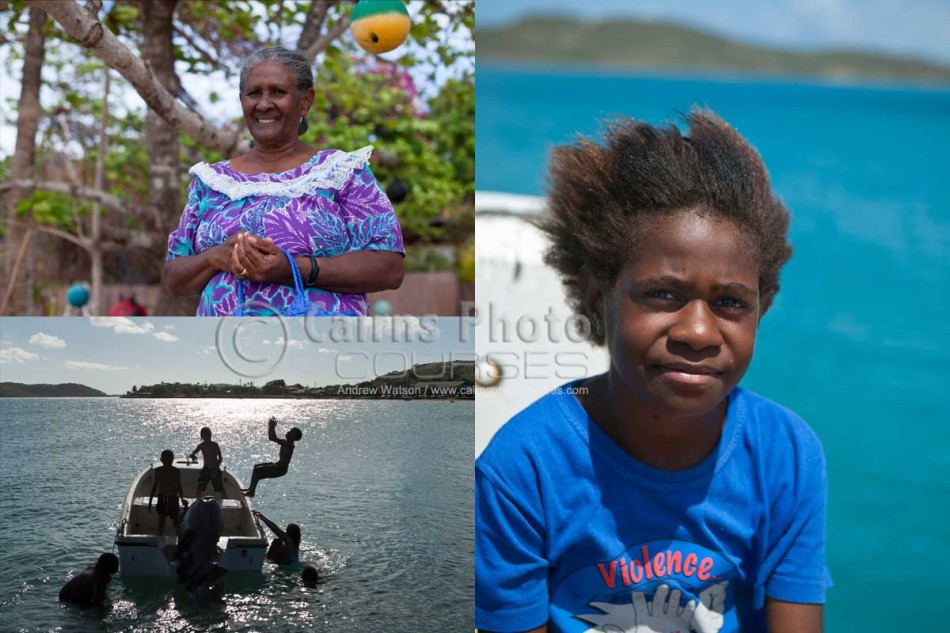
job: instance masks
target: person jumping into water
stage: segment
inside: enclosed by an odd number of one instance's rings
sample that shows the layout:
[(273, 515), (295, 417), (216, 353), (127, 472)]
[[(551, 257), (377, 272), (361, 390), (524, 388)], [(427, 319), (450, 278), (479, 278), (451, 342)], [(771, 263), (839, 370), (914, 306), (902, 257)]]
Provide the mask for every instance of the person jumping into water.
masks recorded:
[(278, 463), (262, 463), (254, 466), (250, 486), (242, 492), (248, 497), (253, 497), (256, 491), (256, 487), (261, 479), (276, 478), (287, 474), (289, 464), (295, 448), (295, 443), (302, 438), (302, 431), (295, 427), (287, 432), (284, 439), (278, 438), (275, 431), (278, 420), (272, 416), (268, 421), (268, 438), (281, 446)]

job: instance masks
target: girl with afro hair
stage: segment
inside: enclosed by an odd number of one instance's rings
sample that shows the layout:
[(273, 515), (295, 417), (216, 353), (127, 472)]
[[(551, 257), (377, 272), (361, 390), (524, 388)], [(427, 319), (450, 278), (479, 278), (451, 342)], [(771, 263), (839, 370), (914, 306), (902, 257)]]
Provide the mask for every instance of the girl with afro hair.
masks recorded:
[(609, 122), (603, 140), (584, 138), (553, 150), (549, 174), (548, 213), (539, 221), (551, 244), (545, 260), (561, 274), (571, 306), (589, 320), (591, 341), (610, 352), (608, 372), (572, 383), (538, 400), (503, 426), (476, 462), (476, 624), (482, 631), (615, 632), (819, 632), (829, 575), (825, 563), (826, 472), (821, 443), (805, 422), (788, 409), (738, 386), (752, 359), (758, 327), (779, 289), (779, 272), (792, 253), (788, 240), (789, 213), (771, 191), (767, 170), (755, 149), (724, 121), (707, 110), (688, 114), (688, 133), (621, 117)]

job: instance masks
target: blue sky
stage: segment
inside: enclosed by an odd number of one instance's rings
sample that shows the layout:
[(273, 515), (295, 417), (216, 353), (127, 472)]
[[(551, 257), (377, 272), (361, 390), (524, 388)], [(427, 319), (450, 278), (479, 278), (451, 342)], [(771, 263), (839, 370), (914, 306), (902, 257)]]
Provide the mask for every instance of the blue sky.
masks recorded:
[(912, 55), (950, 63), (950, 0), (761, 0), (678, 0), (673, 2), (661, 0), (477, 0), (477, 18), (479, 27), (503, 24), (528, 15), (568, 15), (593, 20), (622, 16), (676, 21), (747, 41), (789, 48), (854, 48)]
[(113, 394), (123, 393), (133, 386), (163, 382), (203, 382), (232, 384), (253, 380), (257, 386), (274, 379), (314, 386), (357, 382), (419, 363), (453, 359), (474, 360), (474, 334), (469, 319), (412, 317), (361, 319), (230, 319), (162, 318), (65, 318), (3, 318), (0, 323), (0, 381), (51, 384), (76, 382)]

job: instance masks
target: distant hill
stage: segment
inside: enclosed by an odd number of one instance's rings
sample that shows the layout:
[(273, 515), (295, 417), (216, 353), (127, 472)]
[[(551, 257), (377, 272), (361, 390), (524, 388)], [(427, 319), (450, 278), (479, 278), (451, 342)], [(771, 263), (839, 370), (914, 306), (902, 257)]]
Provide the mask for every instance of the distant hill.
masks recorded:
[(258, 387), (252, 384), (229, 385), (225, 384), (168, 383), (153, 385), (134, 386), (122, 398), (369, 398), (396, 399), (473, 399), (475, 387), (475, 361), (452, 361), (427, 363), (413, 366), (405, 371), (395, 371), (357, 384), (333, 385), (318, 387), (307, 387), (298, 383), (289, 385), (282, 379), (276, 379)]
[(920, 59), (848, 50), (802, 53), (741, 43), (716, 35), (672, 23), (621, 19), (599, 22), (582, 22), (570, 18), (550, 17), (534, 17), (500, 28), (480, 28), (477, 33), (476, 59), (593, 65), (645, 69), (671, 69), (716, 72), (725, 71), (766, 74), (824, 76), (838, 79), (869, 78), (924, 82), (950, 82), (950, 67)]
[(110, 397), (106, 393), (83, 385), (74, 383), (56, 384), (27, 384), (8, 382), (2, 382), (0, 386), (0, 397)]
[(375, 379), (364, 384), (392, 381), (409, 381), (414, 383), (431, 381), (460, 381), (475, 382), (475, 361), (455, 361), (450, 363), (442, 362), (434, 362), (415, 365), (408, 371), (395, 371), (380, 376)]

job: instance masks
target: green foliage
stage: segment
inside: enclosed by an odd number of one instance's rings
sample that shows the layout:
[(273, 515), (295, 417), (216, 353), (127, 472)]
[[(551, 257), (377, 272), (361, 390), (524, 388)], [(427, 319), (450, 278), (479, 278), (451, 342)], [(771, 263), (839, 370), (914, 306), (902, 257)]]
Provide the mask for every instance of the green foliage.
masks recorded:
[(465, 243), (459, 247), (457, 252), (458, 270), (458, 278), (461, 283), (466, 283), (475, 284), (475, 265), (475, 243), (474, 236)]
[(273, 395), (283, 395), (286, 391), (286, 382), (282, 379), (278, 379), (267, 382), (261, 389), (264, 394)]
[[(73, 46), (64, 46), (48, 52), (44, 64), (44, 77), (47, 87), (63, 95), (52, 111), (44, 111), (46, 125), (41, 127), (40, 162), (56, 165), (79, 154), (83, 159), (76, 167), (80, 181), (87, 186), (92, 186), (98, 157), (106, 66), (95, 57), (77, 57)], [(143, 203), (147, 198), (147, 177), (148, 168), (147, 145), (143, 143), (144, 111), (130, 109), (120, 97), (121, 79), (112, 70), (106, 138), (107, 151), (104, 157), (104, 191), (135, 203)], [(75, 228), (74, 224), (61, 221), (61, 205), (50, 209), (41, 204), (32, 211), (44, 215), (37, 221), (65, 228)], [(66, 179), (62, 168), (47, 169), (50, 173), (43, 178)], [(84, 203), (82, 210), (90, 206)]]
[[(452, 2), (424, 3), (420, 11), (414, 16), (410, 36), (424, 50), (405, 60), (408, 65), (424, 64), (434, 68), (440, 66), (448, 67), (465, 58), (473, 60), (474, 56), (475, 2), (451, 1)], [(458, 48), (462, 33), (468, 33), (469, 48)]]
[(107, 23), (112, 27), (113, 25), (118, 28), (122, 28), (127, 29), (133, 26), (139, 17), (139, 11), (137, 7), (117, 3), (107, 18)]
[(6, 20), (3, 24), (3, 28), (8, 32), (12, 34), (25, 29), (28, 22), (28, 17), (27, 6), (24, 0), (12, 0), (6, 7), (0, 2), (0, 15), (6, 14)]
[(282, 33), (285, 27), (302, 23), (310, 3), (299, 0), (231, 0), (224, 2), (205, 0), (194, 0), (187, 2), (179, 2), (176, 11), (176, 26), (184, 36), (176, 39), (176, 59), (185, 62), (187, 73), (203, 74), (222, 68), (229, 74), (235, 72), (244, 58), (260, 45), (258, 33), (264, 25), (273, 33)]
[(74, 211), (81, 215), (89, 214), (89, 205), (79, 204), (70, 196), (64, 194), (35, 190), (30, 196), (19, 201), (17, 205), (17, 214), (20, 218), (30, 214), (37, 223), (56, 228), (68, 230), (74, 226), (73, 216)]
[(409, 184), (410, 194), (395, 207), (407, 238), (435, 241), (443, 237), (442, 225), (474, 189), (474, 82), (472, 77), (449, 81), (435, 98), (428, 113), (421, 109), (414, 86), (405, 71), (391, 64), (357, 68), (346, 55), (328, 55), (315, 86), (316, 98), (309, 137), (319, 146), (329, 146), (351, 151), (372, 142), (375, 150), (373, 171), (383, 187), (397, 178)]
[(434, 248), (429, 248), (423, 247), (408, 250), (404, 261), (405, 272), (428, 272), (450, 270), (454, 269), (454, 262), (448, 257)]
[[(340, 393), (341, 384), (309, 388), (298, 383), (288, 387), (283, 379), (267, 382), (263, 387), (255, 387), (252, 382), (218, 388), (213, 385), (176, 382), (172, 383), (164, 382), (153, 385), (143, 385), (136, 389), (129, 390), (123, 397), (160, 397), (171, 398), (194, 397), (280, 397), (331, 398), (348, 397)], [(365, 388), (374, 394), (367, 397), (386, 398), (400, 398), (398, 388), (415, 390), (421, 385), (451, 381), (474, 383), (476, 364), (472, 361), (420, 363), (405, 371), (392, 372), (349, 387)], [(417, 397), (449, 399), (457, 397), (474, 398), (474, 390), (454, 393), (424, 392)], [(1, 387), (16, 383), (2, 383)], [(387, 390), (379, 389), (385, 385)]]
[(470, 74), (460, 79), (448, 80), (432, 101), (430, 115), (431, 119), (438, 122), (433, 139), (445, 160), (451, 163), (456, 181), (466, 184), (465, 195), (474, 195), (475, 165), (475, 100), (474, 79)]

